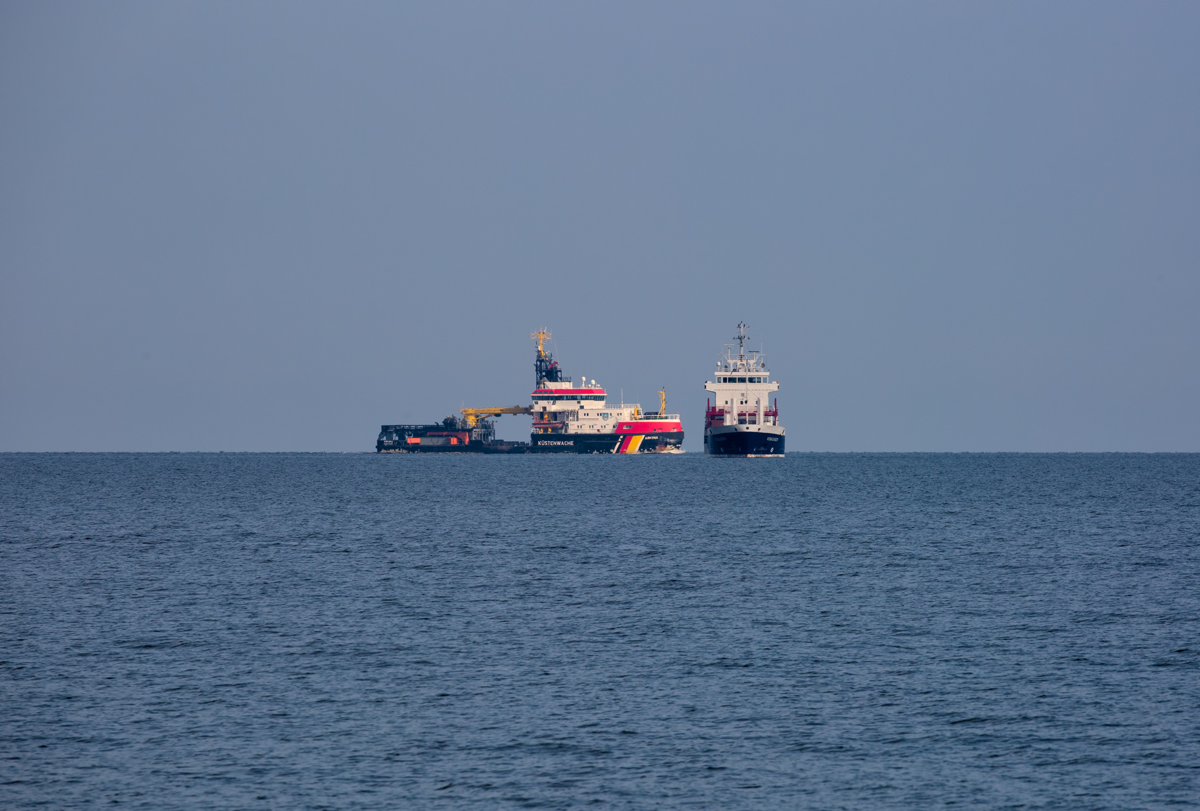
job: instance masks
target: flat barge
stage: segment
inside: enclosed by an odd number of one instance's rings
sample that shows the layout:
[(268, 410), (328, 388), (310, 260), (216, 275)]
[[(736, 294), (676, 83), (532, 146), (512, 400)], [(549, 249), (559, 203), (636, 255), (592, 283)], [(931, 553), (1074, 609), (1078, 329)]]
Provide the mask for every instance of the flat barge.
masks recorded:
[(486, 453), (499, 454), (528, 453), (530, 448), (529, 443), (500, 441), (494, 438), (494, 424), (489, 420), (480, 420), (472, 427), (466, 419), (449, 416), (440, 423), (424, 425), (382, 425), (375, 450), (380, 453)]

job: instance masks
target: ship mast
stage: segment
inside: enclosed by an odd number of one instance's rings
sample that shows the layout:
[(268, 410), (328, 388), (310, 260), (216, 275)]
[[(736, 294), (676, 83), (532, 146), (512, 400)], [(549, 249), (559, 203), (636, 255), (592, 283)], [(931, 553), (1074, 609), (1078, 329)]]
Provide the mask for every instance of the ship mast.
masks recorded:
[(744, 343), (747, 337), (745, 333), (747, 326), (744, 322), (739, 322), (737, 326), (739, 331), (737, 336), (734, 336), (739, 343), (739, 360), (745, 360)]
[(546, 328), (542, 328), (531, 334), (531, 339), (538, 342), (537, 348), (539, 357), (544, 357), (546, 354), (543, 347), (545, 341), (551, 339), (551, 334)]

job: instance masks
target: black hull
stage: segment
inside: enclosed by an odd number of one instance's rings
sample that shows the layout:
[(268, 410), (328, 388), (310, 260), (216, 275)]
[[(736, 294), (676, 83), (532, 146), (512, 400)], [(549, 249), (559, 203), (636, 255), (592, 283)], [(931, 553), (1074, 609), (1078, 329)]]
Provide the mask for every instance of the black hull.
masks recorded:
[(442, 424), (416, 425), (384, 425), (377, 440), (376, 451), (380, 453), (426, 453), (493, 454), (557, 453), (589, 454), (594, 453), (651, 453), (677, 450), (681, 447), (684, 436), (683, 431), (671, 432), (654, 431), (646, 434), (611, 433), (591, 434), (569, 433), (532, 434), (530, 442), (507, 442), (491, 438), (490, 426), (485, 430), (467, 428), (453, 418), (449, 418)]
[(707, 455), (734, 457), (761, 456), (779, 456), (785, 454), (785, 437), (781, 434), (752, 431), (707, 433), (705, 439), (705, 450)]
[[(615, 453), (622, 442), (628, 435), (608, 433), (604, 434), (531, 434), (530, 453), (573, 453), (578, 454), (601, 453)], [(681, 446), (683, 439), (683, 432), (665, 432), (645, 435), (636, 453), (654, 453)]]
[[(453, 454), (496, 454), (561, 453), (585, 454), (602, 453), (613, 454), (628, 435), (605, 434), (597, 435), (569, 435), (532, 435), (530, 443), (493, 441), (489, 442), (472, 441), (464, 444), (411, 444), (382, 440), (378, 441), (376, 450), (380, 453)], [(651, 453), (662, 452), (680, 447), (683, 439), (683, 432), (645, 435), (636, 453)]]

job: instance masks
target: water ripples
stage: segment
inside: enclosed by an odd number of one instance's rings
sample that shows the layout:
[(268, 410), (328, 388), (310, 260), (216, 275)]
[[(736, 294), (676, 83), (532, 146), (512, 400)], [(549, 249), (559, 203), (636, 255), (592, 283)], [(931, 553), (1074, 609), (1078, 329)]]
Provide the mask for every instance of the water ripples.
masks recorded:
[(784, 460), (713, 460), (694, 455), (670, 457), (406, 457), (363, 455), (12, 455), (0, 455), (2, 773), (0, 798), (7, 807), (413, 808), (614, 806), (618, 807), (1005, 808), (1164, 808), (1200, 802), (1200, 455), (790, 455)]

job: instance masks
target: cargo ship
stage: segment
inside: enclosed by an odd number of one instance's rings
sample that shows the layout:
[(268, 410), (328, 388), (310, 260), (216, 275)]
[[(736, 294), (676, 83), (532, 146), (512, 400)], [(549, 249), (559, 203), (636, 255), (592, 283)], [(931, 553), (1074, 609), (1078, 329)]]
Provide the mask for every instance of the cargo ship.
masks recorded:
[(716, 396), (708, 398), (705, 419), (705, 455), (733, 457), (782, 457), (785, 452), (785, 430), (779, 423), (777, 398), (772, 405), (769, 395), (779, 389), (779, 382), (771, 379), (761, 352), (745, 349), (747, 324), (739, 323), (737, 329), (738, 352), (734, 357), (731, 345), (726, 345), (725, 355), (717, 364), (713, 379), (705, 383), (705, 390)]
[[(545, 347), (552, 334), (543, 328), (530, 336), (538, 343), (535, 361), (535, 383), (530, 405), (489, 408), (463, 408), (461, 417), (448, 416), (440, 424), (420, 425), (383, 425), (377, 442), (376, 451), (390, 453), (426, 452), (445, 453), (682, 453), (683, 430), (679, 414), (667, 414), (665, 389), (660, 391), (660, 408), (656, 411), (644, 412), (638, 404), (609, 404), (606, 389), (584, 378), (578, 386), (565, 376), (559, 364)], [(527, 414), (533, 417), (530, 442), (503, 442), (495, 439), (493, 418), (507, 414)]]

